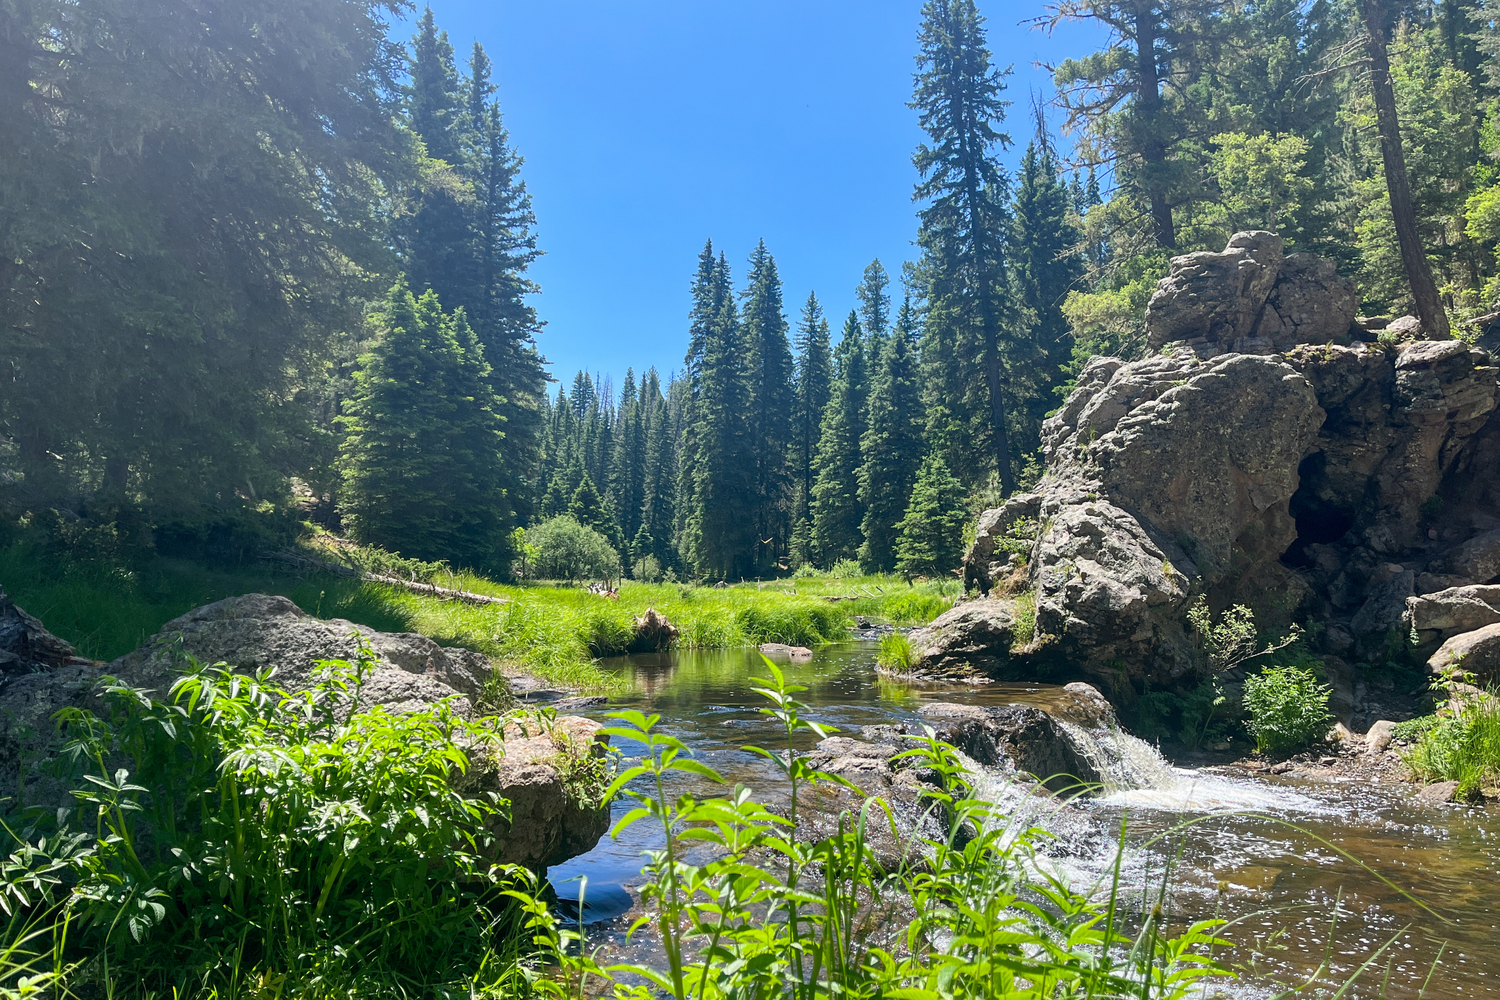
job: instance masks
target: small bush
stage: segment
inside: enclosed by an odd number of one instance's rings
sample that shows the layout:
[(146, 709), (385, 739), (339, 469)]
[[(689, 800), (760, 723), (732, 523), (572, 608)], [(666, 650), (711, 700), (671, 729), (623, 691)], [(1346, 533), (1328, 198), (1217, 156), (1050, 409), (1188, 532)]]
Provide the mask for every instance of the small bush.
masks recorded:
[(601, 534), (584, 526), (570, 516), (563, 515), (537, 525), (526, 532), (526, 544), (535, 548), (532, 571), (536, 578), (576, 581), (583, 579), (612, 579), (619, 576), (621, 563), (618, 553)]
[(882, 638), (876, 658), (879, 666), (897, 672), (908, 672), (916, 661), (915, 651), (907, 635), (903, 633), (896, 632)]
[(1012, 644), (1012, 649), (1021, 649), (1032, 643), (1036, 637), (1036, 595), (1034, 591), (1029, 590), (1016, 597), (1014, 604), (1015, 609)]
[(1438, 715), (1432, 714), (1396, 723), (1392, 735), (1392, 740), (1409, 743), (1416, 742), (1439, 725), (1441, 721)]
[(810, 563), (803, 563), (796, 568), (792, 575), (794, 579), (804, 579), (817, 577), (823, 575), (817, 568)]
[(1313, 672), (1297, 667), (1270, 667), (1245, 681), (1244, 703), (1249, 716), (1247, 727), (1256, 740), (1258, 750), (1263, 752), (1290, 753), (1305, 748), (1325, 736), (1332, 718), (1328, 710), (1331, 687), (1319, 683)]
[(629, 615), (610, 602), (600, 602), (611, 606), (593, 608), (588, 614), (584, 630), (584, 640), (593, 656), (600, 657), (622, 655), (627, 653), (636, 633)]
[(856, 560), (850, 559), (841, 559), (834, 563), (827, 571), (827, 576), (836, 579), (854, 579), (865, 575), (864, 570)]
[(653, 584), (660, 582), (663, 578), (663, 571), (660, 561), (653, 555), (647, 555), (635, 561), (631, 571), (632, 578), (638, 581)]

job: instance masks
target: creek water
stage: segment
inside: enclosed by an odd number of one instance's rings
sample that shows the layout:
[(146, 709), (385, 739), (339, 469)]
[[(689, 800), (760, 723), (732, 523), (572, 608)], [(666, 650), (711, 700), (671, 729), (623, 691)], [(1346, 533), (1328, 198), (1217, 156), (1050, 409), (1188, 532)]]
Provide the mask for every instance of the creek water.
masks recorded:
[[(1107, 794), (1066, 804), (1025, 794), (1002, 773), (975, 768), (976, 791), (1057, 835), (1048, 860), (1080, 887), (1106, 886), (1125, 824), (1124, 880), (1138, 893), (1156, 891), (1166, 867), (1172, 868), (1170, 910), (1182, 922), (1217, 916), (1233, 921), (1224, 935), (1238, 943), (1227, 958), (1250, 973), (1226, 993), (1257, 998), (1302, 981), (1322, 964), (1331, 969), (1322, 982), (1341, 982), (1366, 967), (1344, 997), (1500, 997), (1500, 814), (1493, 809), (1415, 806), (1411, 787), (1310, 780), (1223, 768), (1195, 771), (1171, 767), (1152, 747), (1130, 736), (1097, 731), (1079, 734), (1110, 778)], [(765, 673), (757, 650), (721, 651), (684, 651), (603, 661), (633, 683), (634, 694), (586, 713), (598, 716), (626, 707), (661, 716), (660, 725), (731, 782), (751, 786), (766, 803), (776, 801), (780, 785), (771, 764), (741, 748), (785, 745), (777, 723), (757, 712), (765, 704), (750, 680)], [(791, 682), (803, 685), (810, 717), (858, 737), (859, 726), (912, 719), (926, 700), (988, 705), (1023, 703), (1048, 707), (1060, 689), (1041, 684), (911, 687), (876, 675), (874, 644), (854, 642), (822, 648), (807, 662), (779, 664)], [(609, 938), (614, 954), (649, 955), (647, 936), (623, 940), (644, 850), (660, 846), (660, 833), (643, 822), (548, 873), (561, 897), (576, 899), (579, 876), (587, 876), (584, 917), (592, 939)], [(724, 791), (701, 779), (683, 777), (672, 793), (718, 794)], [(630, 807), (617, 801), (615, 819)]]

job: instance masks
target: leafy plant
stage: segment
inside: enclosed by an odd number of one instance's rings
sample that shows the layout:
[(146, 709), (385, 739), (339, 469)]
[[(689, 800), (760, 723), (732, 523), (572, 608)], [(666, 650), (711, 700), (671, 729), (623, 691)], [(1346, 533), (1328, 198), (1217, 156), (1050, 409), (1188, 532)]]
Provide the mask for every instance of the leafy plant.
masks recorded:
[(1302, 628), (1295, 624), (1281, 640), (1267, 643), (1264, 648), (1259, 648), (1259, 634), (1253, 611), (1244, 605), (1234, 605), (1224, 611), (1216, 620), (1208, 605), (1206, 596), (1201, 595), (1187, 610), (1188, 622), (1209, 672), (1216, 675), (1225, 673), (1254, 659), (1286, 649), (1299, 641), (1302, 635)]
[(1475, 798), (1484, 787), (1500, 778), (1500, 701), (1492, 688), (1483, 694), (1464, 698), (1457, 713), (1429, 716), (1398, 725), (1395, 737), (1415, 742), (1413, 746), (1401, 756), (1416, 778), (1426, 781), (1458, 781), (1458, 795), (1463, 798)]
[(1326, 736), (1332, 717), (1327, 707), (1332, 688), (1319, 682), (1311, 671), (1294, 666), (1268, 668), (1246, 679), (1243, 701), (1249, 716), (1247, 727), (1256, 740), (1260, 752), (1291, 753), (1301, 749)]
[(513, 911), (503, 894), (520, 876), (485, 860), (487, 823), (507, 807), (493, 796), (468, 797), (454, 790), (452, 778), (468, 766), (464, 746), (500, 738), (493, 725), (460, 720), (444, 705), (403, 716), (361, 706), (362, 688), (373, 661), (366, 649), (357, 663), (324, 661), (322, 678), (309, 690), (293, 693), (273, 687), (267, 672), (252, 678), (192, 663), (165, 699), (115, 683), (104, 690), (105, 715), (73, 707), (62, 714), (67, 742), (57, 760), (57, 773), (73, 787), (81, 828), (45, 832), (48, 818), (4, 829), (11, 844), (3, 882), (11, 913), (38, 903), (55, 906), (49, 932), (58, 948), (103, 983), (124, 982), (152, 989), (219, 988), (234, 994), (247, 977), (275, 974), (289, 985), (333, 977), (361, 983), (364, 995), (391, 995), (433, 980), (434, 971), (477, 962)]
[(632, 567), (631, 574), (633, 579), (647, 583), (657, 583), (662, 581), (663, 571), (660, 561), (653, 555), (648, 554), (637, 560)]

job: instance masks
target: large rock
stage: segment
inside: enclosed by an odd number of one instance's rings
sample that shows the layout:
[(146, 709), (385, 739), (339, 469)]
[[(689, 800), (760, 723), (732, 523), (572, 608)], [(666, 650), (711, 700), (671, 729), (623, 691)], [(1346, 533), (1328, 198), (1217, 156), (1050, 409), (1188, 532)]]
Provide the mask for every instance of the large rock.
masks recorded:
[(1283, 243), (1280, 237), (1262, 230), (1234, 234), (1223, 252), (1202, 251), (1172, 258), (1169, 276), (1160, 281), (1149, 302), (1145, 316), (1149, 347), (1154, 350), (1169, 342), (1199, 339), (1228, 344), (1253, 334), (1259, 314), (1275, 284), (1283, 262)]
[(1298, 344), (1316, 344), (1346, 338), (1358, 309), (1359, 297), (1354, 282), (1339, 275), (1333, 261), (1308, 253), (1298, 253), (1286, 257), (1251, 337), (1282, 352)]
[(975, 539), (965, 555), (963, 566), (966, 591), (976, 589), (987, 595), (1011, 564), (1012, 553), (1001, 546), (1012, 540), (1012, 532), (1021, 524), (1036, 520), (1039, 515), (1043, 497), (1038, 493), (1017, 494), (1007, 499), (1000, 507), (985, 511), (981, 515), (977, 526)]
[(983, 599), (959, 604), (945, 612), (927, 626), (910, 632), (909, 639), (916, 658), (910, 673), (916, 676), (931, 679), (1005, 678), (1008, 674), (1011, 648), (1015, 640), (1016, 607), (1013, 601), (1002, 599)]
[(1487, 583), (1500, 577), (1500, 528), (1480, 534), (1467, 541), (1441, 560), (1441, 565), (1450, 573), (1478, 583)]
[(1480, 686), (1500, 683), (1500, 622), (1455, 636), (1445, 641), (1428, 660), (1428, 668), (1435, 675), (1441, 677), (1454, 677), (1471, 672)]
[[(172, 683), (187, 666), (187, 655), (206, 665), (221, 662), (244, 673), (274, 667), (273, 684), (287, 690), (304, 689), (315, 680), (320, 660), (357, 660), (363, 644), (374, 658), (358, 696), (361, 709), (380, 705), (394, 712), (418, 711), (445, 700), (461, 717), (477, 719), (481, 693), (506, 689), (485, 657), (473, 651), (443, 647), (421, 635), (383, 633), (344, 621), (327, 621), (308, 616), (285, 598), (252, 594), (216, 602), (173, 620), (141, 648), (104, 667), (75, 663), (14, 677), (0, 692), (0, 779), (10, 788), (19, 780), (27, 782), (28, 804), (70, 801), (65, 790), (52, 786), (46, 775), (34, 767), (56, 744), (55, 713), (69, 706), (101, 711), (100, 682), (105, 675), (165, 698)], [(497, 823), (497, 861), (541, 868), (590, 849), (607, 827), (608, 813), (587, 777), (602, 775), (597, 723), (565, 715), (524, 733), (514, 723), (501, 732), (502, 741), (467, 748), (471, 764), (460, 785), (511, 799), (513, 823)]]
[(1500, 623), (1500, 585), (1464, 585), (1408, 598), (1403, 623), (1411, 630), (1416, 631), (1422, 641), (1442, 640), (1489, 625)]

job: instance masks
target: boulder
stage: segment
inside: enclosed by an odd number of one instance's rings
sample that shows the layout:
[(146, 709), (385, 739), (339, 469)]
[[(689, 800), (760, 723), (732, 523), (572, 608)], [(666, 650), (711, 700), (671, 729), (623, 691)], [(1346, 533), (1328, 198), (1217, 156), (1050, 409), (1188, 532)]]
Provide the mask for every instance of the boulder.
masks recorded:
[(1468, 540), (1441, 560), (1441, 564), (1449, 573), (1477, 583), (1487, 583), (1500, 577), (1500, 528), (1479, 534)]
[(975, 540), (966, 552), (963, 563), (965, 591), (977, 590), (986, 596), (1011, 564), (1010, 553), (1000, 546), (1009, 539), (1012, 529), (1024, 521), (1035, 521), (1040, 513), (1042, 496), (1036, 492), (1011, 496), (1000, 507), (984, 511), (979, 517)]
[[(503, 696), (507, 687), (482, 654), (442, 646), (421, 635), (383, 633), (344, 621), (309, 617), (286, 598), (253, 594), (209, 604), (174, 620), (139, 649), (104, 667), (75, 663), (15, 677), (0, 692), (0, 779), (9, 787), (24, 780), (30, 804), (69, 803), (69, 795), (33, 766), (55, 747), (54, 713), (69, 706), (100, 710), (99, 683), (104, 675), (163, 697), (185, 665), (184, 654), (206, 664), (222, 662), (243, 673), (274, 667), (273, 684), (286, 690), (306, 689), (316, 678), (319, 660), (357, 660), (363, 644), (375, 659), (358, 695), (361, 708), (381, 705), (393, 712), (417, 711), (446, 700), (458, 716), (474, 719), (482, 695), (492, 690)], [(509, 725), (498, 747), (489, 741), (466, 749), (471, 767), (456, 782), (512, 800), (513, 823), (495, 828), (500, 837), (493, 860), (539, 868), (590, 849), (607, 827), (608, 811), (580, 776), (603, 774), (597, 759), (603, 752), (596, 722), (564, 715), (530, 733)]]
[(1445, 805), (1456, 800), (1460, 786), (1459, 781), (1446, 781), (1427, 785), (1415, 794), (1412, 799), (1413, 804), (1424, 806), (1436, 806)]
[(1357, 639), (1367, 636), (1383, 637), (1391, 630), (1400, 628), (1408, 599), (1413, 598), (1415, 575), (1412, 570), (1402, 570), (1371, 588), (1369, 596), (1350, 622), (1351, 629)]
[(1453, 677), (1462, 673), (1472, 673), (1480, 686), (1500, 682), (1500, 624), (1491, 624), (1473, 631), (1463, 633), (1446, 640), (1428, 660), (1427, 665), (1430, 672), (1439, 677)]
[(1103, 782), (1101, 773), (1056, 717), (1039, 707), (1028, 705), (1012, 705), (986, 708), (948, 703), (931, 703), (921, 707), (919, 715), (941, 741), (951, 744), (978, 763), (987, 766), (1008, 765), (1020, 773), (1031, 776), (1052, 791), (1078, 793)]
[(1403, 621), (1408, 629), (1416, 631), (1423, 641), (1443, 640), (1493, 624), (1500, 623), (1500, 585), (1464, 585), (1408, 598)]
[(1371, 754), (1377, 754), (1386, 750), (1392, 741), (1396, 724), (1388, 720), (1380, 720), (1371, 725), (1365, 736), (1365, 752)]
[(470, 797), (491, 793), (509, 801), (509, 817), (491, 817), (488, 828), (495, 839), (489, 851), (495, 861), (518, 864), (538, 872), (591, 850), (609, 828), (609, 811), (601, 800), (607, 776), (603, 761), (609, 740), (600, 722), (566, 715), (553, 718), (523, 715), (505, 722), (500, 743), (485, 743), (467, 748), (470, 768), (453, 782), (457, 789)]
[(1169, 275), (1160, 281), (1148, 304), (1145, 319), (1149, 349), (1154, 350), (1171, 341), (1203, 340), (1227, 344), (1252, 335), (1261, 311), (1276, 282), (1283, 263), (1283, 242), (1278, 235), (1263, 231), (1234, 233), (1223, 252), (1202, 251), (1171, 258)]
[(1339, 275), (1333, 261), (1310, 253), (1296, 253), (1285, 258), (1252, 335), (1252, 339), (1271, 344), (1280, 353), (1298, 344), (1322, 344), (1338, 339), (1347, 340), (1358, 307), (1359, 297), (1354, 282)]
[(1003, 599), (982, 599), (957, 604), (926, 626), (912, 631), (908, 636), (915, 656), (910, 675), (931, 679), (1003, 679), (1009, 675), (1010, 651), (1015, 639), (1016, 607), (1014, 601)]

